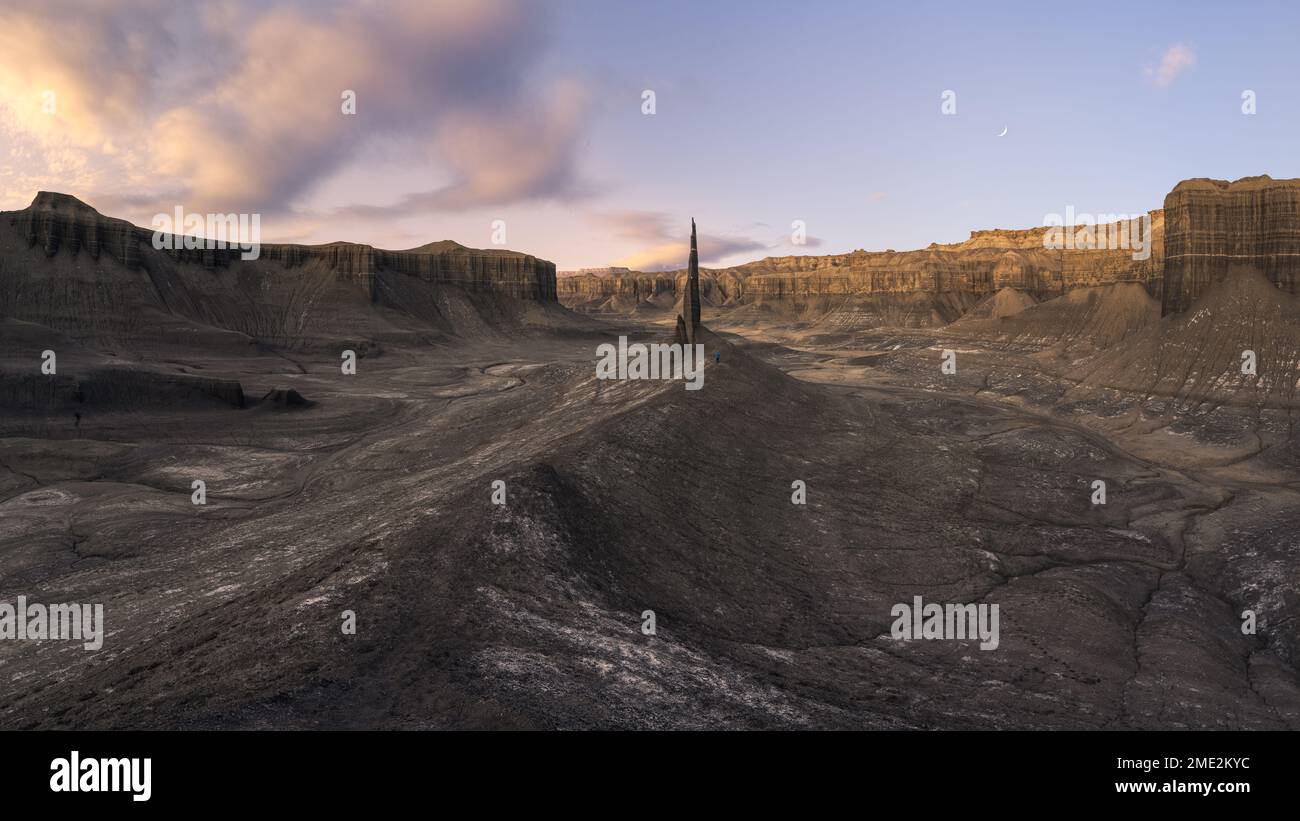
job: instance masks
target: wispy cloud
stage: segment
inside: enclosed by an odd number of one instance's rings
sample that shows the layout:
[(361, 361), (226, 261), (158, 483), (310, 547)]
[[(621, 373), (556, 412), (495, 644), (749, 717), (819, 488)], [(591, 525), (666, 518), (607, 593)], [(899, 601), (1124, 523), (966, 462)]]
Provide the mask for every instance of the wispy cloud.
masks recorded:
[[(616, 261), (612, 264), (642, 271), (663, 271), (676, 270), (686, 266), (689, 254), (690, 223), (663, 212), (624, 210), (595, 216), (594, 220), (619, 237), (646, 246), (634, 253)], [(767, 249), (771, 246), (747, 236), (723, 235), (699, 232), (698, 244), (702, 265), (715, 264), (731, 255)]]
[[(567, 196), (582, 189), (576, 157), (589, 107), (580, 81), (535, 81), (551, 20), (543, 6), (524, 0), (400, 0), (352, 5), (244, 2), (231, 0), (193, 8), (152, 0), (129, 0), (113, 5), (52, 1), (7, 10), (0, 36), (0, 133), (33, 160), (9, 168), (0, 188), (7, 195), (56, 178), (57, 187), (113, 205), (101, 192), (129, 192), (133, 202), (184, 203), (197, 210), (291, 211), (306, 195), (378, 141), (388, 147), (402, 140), (429, 155), (448, 182), (440, 189), (411, 195), (396, 206), (409, 210), (452, 209)], [(343, 90), (356, 93), (356, 115), (341, 112)], [(42, 110), (46, 90), (55, 93), (56, 111)]]
[(1157, 65), (1148, 65), (1144, 67), (1143, 71), (1148, 81), (1157, 87), (1165, 88), (1170, 86), (1183, 74), (1195, 65), (1197, 61), (1197, 56), (1191, 45), (1180, 43), (1170, 46), (1165, 52)]

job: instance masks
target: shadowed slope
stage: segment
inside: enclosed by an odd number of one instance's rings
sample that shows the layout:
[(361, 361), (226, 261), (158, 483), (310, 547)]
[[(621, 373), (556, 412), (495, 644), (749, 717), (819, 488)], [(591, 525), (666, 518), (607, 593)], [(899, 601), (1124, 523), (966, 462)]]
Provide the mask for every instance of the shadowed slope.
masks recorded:
[[(979, 403), (921, 395), (879, 399), (793, 379), (702, 330), (708, 356), (704, 389), (688, 393), (680, 382), (598, 382), (585, 346), (550, 364), (503, 364), (482, 368), (501, 388), (437, 401), (406, 391), (396, 422), (370, 426), (364, 439), (314, 463), (299, 493), (259, 504), (232, 522), (186, 517), (186, 549), (174, 567), (159, 561), (161, 543), (135, 542), (141, 558), (121, 558), (93, 573), (73, 568), (51, 585), (77, 600), (116, 590), (114, 655), (94, 661), (66, 652), (0, 706), (6, 726), (917, 727), (1287, 726), (1300, 716), (1295, 675), (1262, 652), (1253, 685), (1241, 661), (1256, 648), (1239, 631), (1214, 575), (1187, 566), (1185, 554), (1197, 518), (1223, 500), (1117, 453), (1068, 427), (1028, 420)], [(972, 641), (900, 642), (890, 639), (891, 607), (918, 594), (933, 602), (997, 602), (1002, 612), (1001, 646), (981, 652)], [(1088, 482), (1100, 474), (1114, 483), (1110, 505), (1089, 505)], [(9, 500), (31, 533), (52, 511)], [(346, 607), (359, 616), (357, 636), (341, 635), (338, 615)], [(113, 509), (102, 503), (82, 511), (79, 532)], [(1193, 665), (1176, 637), (1189, 635), (1201, 650)], [(807, 482), (807, 505), (790, 503), (795, 479)], [(490, 483), (506, 482), (506, 505), (491, 504)], [(640, 632), (645, 610), (656, 612), (657, 635)], [(105, 551), (113, 541), (106, 535), (80, 550)]]
[[(1297, 381), (1300, 377), (1300, 299), (1279, 290), (1256, 271), (1237, 271), (1214, 284), (1185, 312), (1151, 324), (1140, 334), (1098, 360), (1079, 389), (1112, 388), (1144, 397), (1168, 398), (1176, 411), (1210, 411), (1219, 405), (1295, 408)], [(1255, 375), (1242, 373), (1244, 351), (1252, 351), (1257, 362)]]

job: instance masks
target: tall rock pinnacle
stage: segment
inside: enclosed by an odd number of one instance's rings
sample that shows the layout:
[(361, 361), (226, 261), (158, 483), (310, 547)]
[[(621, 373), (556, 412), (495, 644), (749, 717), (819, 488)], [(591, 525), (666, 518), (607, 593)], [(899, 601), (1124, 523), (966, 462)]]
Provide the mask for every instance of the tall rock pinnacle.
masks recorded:
[(692, 217), (692, 228), (688, 269), (688, 290), (684, 300), (685, 322), (690, 342), (694, 344), (695, 332), (700, 325), (701, 311), (701, 305), (699, 285), (699, 273), (696, 228), (695, 223)]
[(683, 312), (677, 316), (676, 342), (684, 344), (695, 344), (697, 332), (700, 325), (701, 307), (699, 284), (698, 253), (695, 222), (692, 217), (692, 228), (689, 257), (687, 286), (682, 301)]

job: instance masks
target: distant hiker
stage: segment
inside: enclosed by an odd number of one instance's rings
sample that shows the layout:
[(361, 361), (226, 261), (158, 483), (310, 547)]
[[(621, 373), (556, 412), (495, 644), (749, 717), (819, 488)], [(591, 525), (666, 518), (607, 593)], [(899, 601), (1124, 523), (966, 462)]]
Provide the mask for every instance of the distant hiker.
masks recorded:
[(720, 351), (715, 351), (715, 363), (720, 363)]

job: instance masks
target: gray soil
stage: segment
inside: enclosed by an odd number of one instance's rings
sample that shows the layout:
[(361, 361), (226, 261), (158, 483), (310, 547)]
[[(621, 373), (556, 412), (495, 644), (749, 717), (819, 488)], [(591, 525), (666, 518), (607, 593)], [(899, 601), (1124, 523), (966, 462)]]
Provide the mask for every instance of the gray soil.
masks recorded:
[[(669, 341), (667, 320), (424, 344), (391, 342), (342, 375), (337, 352), (260, 349), (215, 360), (169, 347), (166, 372), (202, 381), (157, 382), (74, 409), (74, 392), (0, 412), (0, 601), (103, 602), (109, 630), (100, 652), (73, 642), (0, 641), (0, 728), (220, 728), (295, 727), (506, 728), (1294, 728), (1300, 725), (1300, 633), (1296, 629), (1300, 471), (1286, 403), (1186, 405), (1177, 393), (1107, 382), (1106, 351), (1097, 352), (1094, 383), (1053, 343), (955, 328), (838, 334), (707, 316), (705, 388), (686, 392), (681, 382), (597, 381), (595, 346), (622, 332), (644, 341)], [(976, 641), (899, 641), (890, 636), (893, 604), (925, 601), (999, 604), (1001, 645), (985, 652)], [(942, 349), (957, 350), (958, 374), (940, 373)], [(1257, 612), (1259, 633), (1243, 635), (1241, 612)], [(192, 480), (206, 482), (207, 505), (191, 504)], [(793, 481), (807, 483), (807, 505), (791, 504)], [(1090, 503), (1095, 479), (1107, 482), (1107, 504)], [(505, 481), (506, 505), (492, 504), (493, 481)], [(641, 632), (644, 610), (655, 611), (656, 635)], [(340, 629), (347, 610), (356, 613), (355, 636)], [(229, 399), (229, 383), (241, 385), (245, 407)]]

